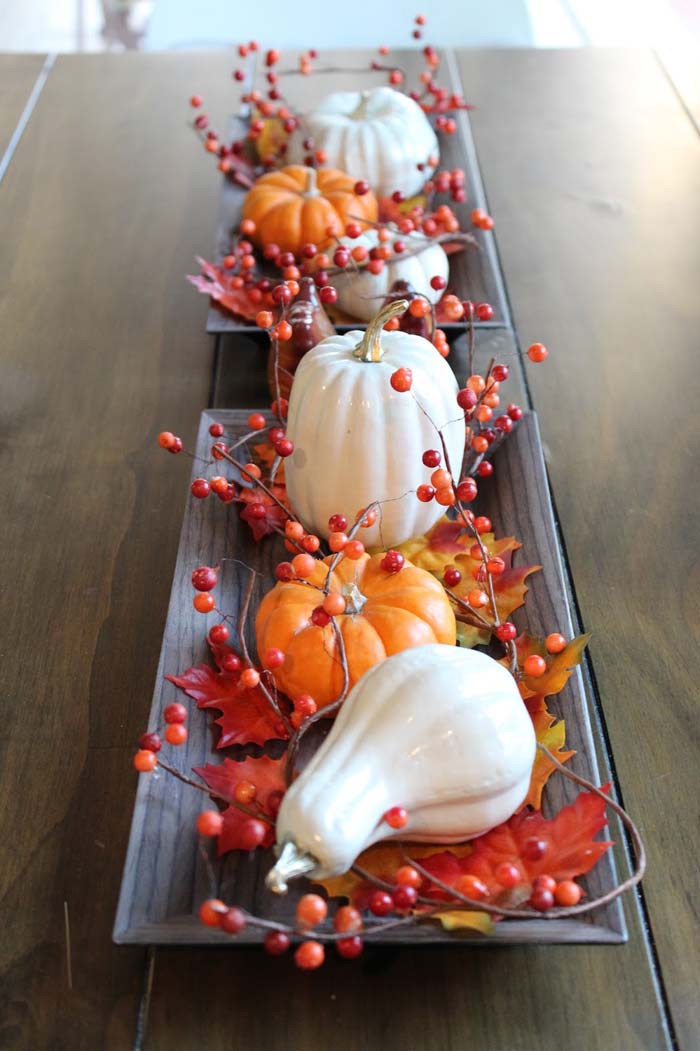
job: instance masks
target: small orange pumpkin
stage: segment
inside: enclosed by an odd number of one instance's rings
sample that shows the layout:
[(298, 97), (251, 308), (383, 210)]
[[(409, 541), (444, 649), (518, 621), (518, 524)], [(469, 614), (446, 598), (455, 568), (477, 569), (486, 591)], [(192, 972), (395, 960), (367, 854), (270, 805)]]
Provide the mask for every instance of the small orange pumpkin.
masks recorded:
[[(342, 594), (346, 602), (345, 612), (335, 617), (344, 641), (351, 687), (372, 667), (388, 656), (408, 648), (436, 642), (454, 645), (456, 641), (455, 616), (442, 586), (436, 578), (407, 561), (398, 573), (388, 573), (381, 565), (384, 554), (364, 555), (359, 560), (341, 559), (329, 578), (330, 591)], [(256, 619), (256, 637), (258, 652), (262, 658), (271, 649), (280, 649), (285, 655), (284, 663), (274, 673), (277, 686), (293, 699), (301, 694), (311, 694), (320, 710), (337, 699), (343, 688), (343, 673), (333, 626), (320, 627), (312, 623), (311, 613), (323, 600), (323, 593), (316, 589), (325, 585), (329, 563), (333, 556), (317, 561), (308, 583), (280, 582), (263, 598)]]
[(244, 200), (242, 218), (254, 220), (256, 228), (253, 240), (261, 247), (273, 243), (278, 245), (282, 251), (298, 252), (304, 244), (310, 243), (322, 246), (333, 236), (342, 236), (349, 221), (359, 219), (363, 227), (368, 225), (361, 220), (376, 221), (378, 214), (376, 197), (370, 192), (360, 196), (354, 193), (355, 179), (342, 171), (331, 169), (317, 169), (296, 165), (267, 173), (258, 179)]

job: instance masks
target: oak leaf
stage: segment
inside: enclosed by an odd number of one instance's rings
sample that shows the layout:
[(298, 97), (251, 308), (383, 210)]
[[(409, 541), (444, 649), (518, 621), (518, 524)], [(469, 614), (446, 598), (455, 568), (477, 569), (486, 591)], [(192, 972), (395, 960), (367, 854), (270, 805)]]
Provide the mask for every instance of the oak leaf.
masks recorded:
[(233, 652), (229, 647), (210, 645), (218, 669), (204, 663), (191, 667), (181, 675), (167, 675), (166, 679), (181, 689), (197, 703), (198, 707), (218, 709), (222, 714), (214, 722), (221, 728), (216, 747), (222, 749), (237, 744), (241, 745), (254, 744), (263, 745), (271, 739), (283, 739), (289, 736), (284, 726), (277, 718), (261, 690), (240, 688), (240, 671), (230, 672), (223, 670), (221, 662), (224, 654)]
[[(275, 840), (275, 827), (274, 816), (285, 788), (284, 773), (284, 758), (276, 760), (264, 755), (258, 758), (248, 757), (240, 762), (227, 758), (220, 764), (209, 764), (194, 769), (211, 790), (233, 801), (236, 785), (242, 781), (248, 781), (255, 785), (257, 790), (255, 800), (251, 807), (269, 820), (267, 832), (260, 846), (270, 847)], [(240, 834), (242, 826), (251, 816), (232, 804), (223, 811), (223, 828), (217, 843), (219, 856), (235, 849), (241, 849)], [(272, 794), (276, 796), (276, 808), (270, 808), (269, 801)]]

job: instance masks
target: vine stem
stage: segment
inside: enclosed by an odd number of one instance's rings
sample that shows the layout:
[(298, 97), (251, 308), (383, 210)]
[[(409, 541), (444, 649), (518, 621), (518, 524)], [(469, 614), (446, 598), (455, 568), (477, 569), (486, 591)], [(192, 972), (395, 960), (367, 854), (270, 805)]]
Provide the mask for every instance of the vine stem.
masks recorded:
[[(248, 617), (257, 571), (252, 568), (245, 592), (238, 623), (238, 638), (244, 658), (248, 665), (253, 666), (245, 637), (245, 628)], [(258, 685), (275, 715), (285, 728), (290, 737), (293, 735), (293, 728), (286, 714), (282, 710), (276, 698), (265, 682), (262, 675)]]
[[(384, 260), (388, 263), (396, 261), (402, 261), (420, 254), (437, 244), (458, 241), (478, 248), (478, 242), (471, 234), (460, 231), (446, 232), (426, 239), (426, 242), (402, 253), (394, 259)], [(329, 278), (348, 271), (346, 267), (332, 267), (327, 270)], [(357, 217), (358, 221), (374, 227), (387, 227), (390, 223), (375, 223), (363, 218)], [(357, 263), (358, 271), (367, 270), (368, 262)], [(411, 234), (406, 235), (410, 241)]]

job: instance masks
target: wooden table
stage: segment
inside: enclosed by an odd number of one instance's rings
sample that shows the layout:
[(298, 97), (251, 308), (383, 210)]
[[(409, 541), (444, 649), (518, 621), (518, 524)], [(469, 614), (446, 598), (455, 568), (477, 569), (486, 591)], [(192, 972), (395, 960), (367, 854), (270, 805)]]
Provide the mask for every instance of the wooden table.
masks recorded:
[[(695, 1048), (700, 1043), (697, 830), (698, 575), (696, 549), (700, 518), (697, 334), (700, 329), (700, 157), (697, 131), (662, 68), (652, 54), (608, 51), (474, 51), (457, 55), (468, 98), (477, 105), (473, 124), (517, 331), (523, 344), (539, 338), (552, 348), (547, 369), (527, 369), (548, 452), (551, 478), (582, 622), (593, 635), (591, 676), (601, 698), (605, 733), (623, 799), (645, 833), (650, 865), (641, 896), (625, 903), (631, 941), (622, 946), (372, 952), (359, 966), (333, 962), (311, 978), (253, 951), (119, 950), (110, 937), (134, 794), (130, 756), (149, 705), (182, 513), (188, 463), (164, 460), (153, 439), (166, 426), (191, 443), (200, 410), (213, 400), (214, 346), (203, 330), (206, 303), (183, 285), (196, 253), (209, 250), (217, 180), (185, 128), (187, 94), (200, 90), (220, 124), (231, 104), (228, 55), (187, 54), (60, 57), (52, 68), (0, 186), (0, 329), (3, 341), (2, 589), (0, 593), (2, 730), (0, 887), (5, 915), (0, 942), (0, 1046), (10, 1048), (223, 1048), (456, 1049), (499, 1051)], [(0, 59), (0, 84), (13, 84), (9, 125), (42, 66)], [(70, 928), (72, 973), (67, 973), (65, 904)]]

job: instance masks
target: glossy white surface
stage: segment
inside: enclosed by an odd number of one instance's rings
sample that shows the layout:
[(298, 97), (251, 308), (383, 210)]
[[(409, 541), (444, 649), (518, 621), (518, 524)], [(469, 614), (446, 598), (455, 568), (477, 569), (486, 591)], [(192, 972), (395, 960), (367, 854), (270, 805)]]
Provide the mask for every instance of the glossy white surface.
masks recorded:
[[(303, 148), (303, 141), (309, 134), (313, 137), (315, 148), (325, 150), (327, 166), (345, 171), (357, 178), (365, 178), (379, 197), (388, 196), (397, 189), (407, 196), (415, 195), (435, 168), (427, 166), (428, 157), (439, 157), (438, 141), (430, 123), (418, 104), (406, 95), (387, 86), (383, 86), (360, 92), (335, 92), (326, 96), (315, 110), (305, 116), (303, 130), (293, 136), (289, 149), (291, 163), (302, 163), (308, 151)], [(423, 172), (417, 169), (419, 163), (425, 165)]]
[[(426, 532), (445, 512), (435, 501), (421, 503), (414, 494), (418, 484), (429, 482), (431, 471), (422, 465), (421, 456), (426, 449), (440, 448), (439, 437), (430, 420), (442, 428), (454, 472), (458, 472), (463, 456), (465, 436), (464, 419), (456, 403), (457, 382), (451, 369), (428, 340), (400, 332), (381, 332), (382, 361), (364, 363), (352, 355), (365, 333), (354, 331), (326, 339), (305, 355), (295, 375), (290, 398), (287, 433), (296, 448), (284, 466), (287, 487), (292, 505), (308, 530), (327, 538), (329, 516), (341, 512), (352, 522), (359, 511), (381, 496), (383, 502), (378, 523), (360, 533), (365, 546), (391, 547)], [(413, 392), (398, 393), (389, 385), (392, 372), (404, 365), (413, 370)]]
[[(533, 725), (512, 676), (502, 665), (478, 651), (436, 644), (409, 650), (386, 659), (366, 673), (347, 698), (326, 740), (285, 795), (277, 822), (277, 843), (291, 842), (317, 859), (316, 877), (344, 873), (366, 847), (380, 839), (395, 838), (449, 843), (462, 841), (482, 833), (508, 819), (527, 795), (535, 749)], [(403, 805), (409, 812), (409, 823), (398, 832), (391, 829), (381, 820), (389, 807)]]
[[(396, 230), (395, 240), (405, 242), (407, 254), (424, 245), (430, 245), (415, 255), (395, 255), (387, 261), (379, 274), (374, 275), (365, 268), (358, 273), (351, 268), (333, 278), (333, 284), (338, 292), (338, 307), (351, 317), (366, 321), (371, 319), (397, 279), (409, 282), (415, 292), (426, 297), (434, 305), (443, 294), (443, 290), (434, 290), (429, 282), (433, 276), (440, 276), (447, 282), (449, 270), (449, 259), (440, 244), (430, 244), (424, 234), (416, 233), (405, 235)], [(343, 237), (340, 242), (350, 250), (360, 244), (370, 250), (379, 244), (377, 229), (369, 229), (355, 239)]]

